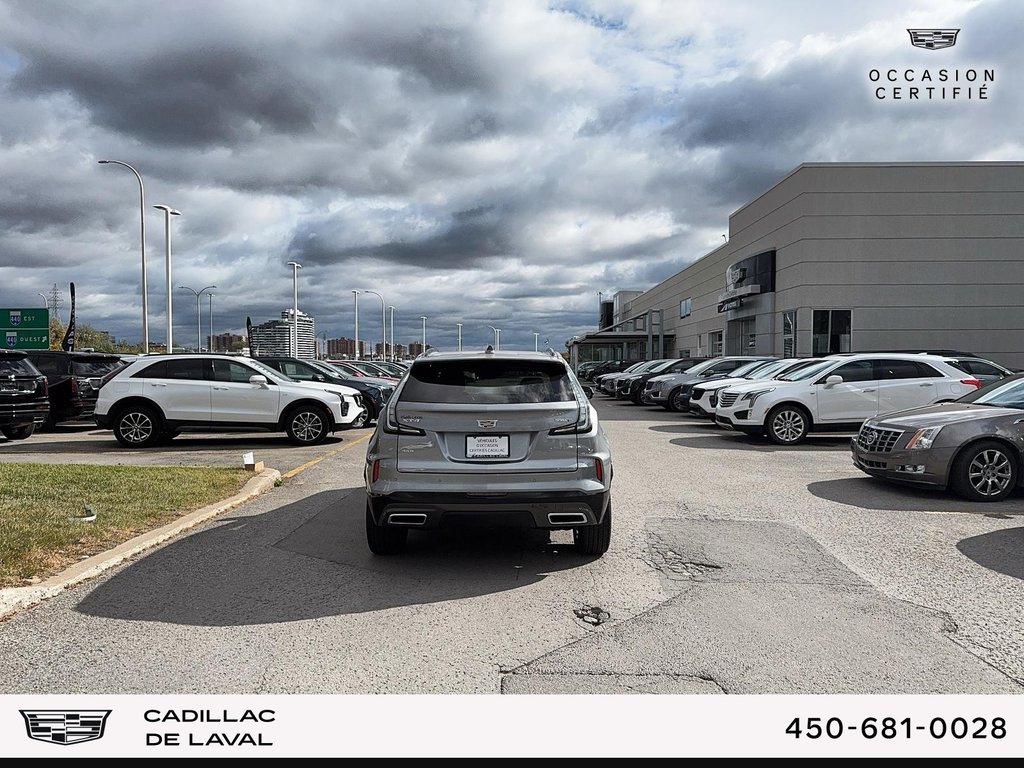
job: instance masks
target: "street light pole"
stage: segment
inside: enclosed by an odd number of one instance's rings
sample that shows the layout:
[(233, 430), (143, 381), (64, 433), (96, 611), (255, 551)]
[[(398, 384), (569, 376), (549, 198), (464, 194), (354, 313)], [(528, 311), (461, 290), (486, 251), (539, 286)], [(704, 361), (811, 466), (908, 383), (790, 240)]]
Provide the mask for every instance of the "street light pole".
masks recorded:
[(48, 308), (49, 310), (49, 301), (48, 297), (44, 294), (40, 292), (37, 292), (37, 295), (41, 296), (43, 298), (44, 302), (44, 307)]
[(170, 216), (180, 216), (181, 212), (166, 205), (156, 205), (152, 207), (164, 211), (165, 223), (165, 265), (166, 287), (166, 311), (167, 333), (167, 353), (172, 355), (173, 351), (172, 279)]
[(144, 187), (142, 177), (134, 167), (127, 163), (115, 160), (99, 160), (98, 164), (114, 164), (128, 168), (135, 176), (139, 184), (140, 202), (140, 234), (141, 268), (142, 316), (143, 352), (149, 354), (148, 300), (148, 285), (146, 255), (145, 249), (146, 241), (145, 216), (145, 202)]
[(292, 340), (293, 344), (292, 349), (292, 357), (298, 357), (299, 348), (298, 333), (298, 311), (297, 288), (297, 271), (303, 267), (297, 262), (293, 261), (289, 261), (288, 266), (292, 267), (293, 275), (293, 323)]
[(218, 286), (212, 285), (204, 288), (197, 292), (196, 290), (188, 286), (177, 286), (181, 289), (189, 290), (195, 295), (197, 303), (197, 345), (196, 352), (202, 352), (201, 337), (201, 309), (200, 298), (203, 293)]
[(463, 323), (456, 323), (457, 327), (457, 351), (462, 352), (462, 331)]
[(366, 289), (363, 293), (368, 293), (376, 296), (381, 300), (382, 314), (382, 341), (381, 360), (387, 360), (387, 337), (386, 314), (386, 304), (383, 296), (379, 293), (373, 290)]
[(422, 339), (421, 343), (422, 347), (422, 353), (426, 353), (426, 316), (421, 316), (422, 326)]
[(390, 327), (391, 349), (391, 356), (390, 360), (393, 361), (397, 360), (397, 356), (395, 344), (394, 329), (394, 313), (395, 307), (390, 304), (388, 308), (390, 311)]
[(500, 351), (500, 335), (501, 329), (488, 325), (487, 327), (491, 328), (494, 332), (494, 351)]
[(213, 303), (214, 293), (208, 294), (209, 316), (209, 328), (208, 349), (209, 353), (214, 351), (213, 331), (214, 330), (213, 313)]
[(533, 334), (535, 338), (535, 352), (538, 352), (539, 350), (538, 346), (539, 342), (539, 333), (537, 332), (533, 332)]
[(354, 304), (354, 359), (358, 360), (360, 356), (359, 351), (359, 330), (358, 313), (359, 309), (358, 304), (358, 296), (360, 291), (356, 289), (352, 289)]

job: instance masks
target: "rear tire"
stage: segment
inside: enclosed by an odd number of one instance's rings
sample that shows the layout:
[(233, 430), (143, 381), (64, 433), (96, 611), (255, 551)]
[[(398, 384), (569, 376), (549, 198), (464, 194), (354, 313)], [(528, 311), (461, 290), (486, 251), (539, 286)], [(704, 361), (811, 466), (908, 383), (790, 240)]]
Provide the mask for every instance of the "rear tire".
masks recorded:
[(35, 424), (22, 425), (15, 427), (7, 427), (0, 429), (0, 431), (8, 440), (24, 440), (31, 436), (35, 430)]
[(405, 550), (407, 542), (408, 530), (404, 528), (395, 528), (387, 526), (378, 526), (374, 521), (368, 501), (366, 507), (366, 535), (368, 547), (373, 554), (384, 556), (398, 554)]
[(953, 464), (950, 474), (950, 483), (956, 493), (967, 500), (977, 502), (991, 502), (1003, 500), (1012, 493), (1017, 484), (1019, 469), (1016, 461), (1010, 450), (1004, 444), (994, 441), (983, 441), (969, 446), (959, 454)]
[(610, 545), (612, 521), (612, 506), (609, 500), (603, 521), (597, 525), (573, 528), (574, 548), (580, 554), (595, 556), (600, 556), (607, 552)]
[(327, 438), (329, 431), (329, 419), (325, 412), (316, 406), (308, 405), (300, 405), (291, 411), (285, 419), (285, 428), (290, 442), (296, 445), (307, 446), (320, 444)]
[(153, 446), (161, 440), (163, 434), (160, 425), (160, 420), (156, 412), (150, 407), (140, 405), (127, 407), (119, 412), (114, 420), (113, 425), (114, 436), (122, 446), (132, 448), (144, 448)]

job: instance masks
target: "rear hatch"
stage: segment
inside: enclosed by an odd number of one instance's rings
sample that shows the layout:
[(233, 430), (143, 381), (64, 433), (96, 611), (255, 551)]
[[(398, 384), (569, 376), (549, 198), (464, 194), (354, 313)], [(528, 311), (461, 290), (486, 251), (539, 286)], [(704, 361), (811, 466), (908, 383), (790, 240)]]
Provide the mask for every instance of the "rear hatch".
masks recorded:
[[(395, 407), (396, 421), (402, 428), (398, 436), (398, 470), (403, 472), (477, 474), (576, 471), (579, 466), (576, 435), (572, 427), (581, 419), (581, 404), (577, 399), (567, 370), (561, 362), (531, 359), (459, 358), (415, 363)], [(568, 433), (551, 435), (554, 429)]]

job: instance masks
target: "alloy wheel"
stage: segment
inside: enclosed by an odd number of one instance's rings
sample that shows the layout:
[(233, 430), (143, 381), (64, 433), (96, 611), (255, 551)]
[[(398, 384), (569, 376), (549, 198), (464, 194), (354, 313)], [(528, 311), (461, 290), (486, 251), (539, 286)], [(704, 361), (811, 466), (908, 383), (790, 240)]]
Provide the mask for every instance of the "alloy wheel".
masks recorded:
[(152, 419), (145, 413), (138, 411), (132, 411), (124, 415), (120, 421), (119, 430), (124, 439), (131, 443), (142, 443), (149, 439), (152, 435), (154, 430), (154, 425)]
[(980, 451), (971, 462), (968, 469), (968, 478), (971, 485), (977, 493), (983, 496), (995, 496), (1005, 492), (1012, 480), (1012, 468), (1011, 459), (1003, 452), (994, 448)]
[(805, 429), (805, 421), (803, 416), (799, 411), (786, 409), (776, 414), (772, 422), (772, 430), (774, 435), (782, 442), (796, 442), (803, 436)]
[(292, 427), (296, 438), (304, 442), (314, 442), (319, 438), (323, 431), (324, 427), (322, 417), (312, 411), (304, 410), (297, 414), (292, 421)]

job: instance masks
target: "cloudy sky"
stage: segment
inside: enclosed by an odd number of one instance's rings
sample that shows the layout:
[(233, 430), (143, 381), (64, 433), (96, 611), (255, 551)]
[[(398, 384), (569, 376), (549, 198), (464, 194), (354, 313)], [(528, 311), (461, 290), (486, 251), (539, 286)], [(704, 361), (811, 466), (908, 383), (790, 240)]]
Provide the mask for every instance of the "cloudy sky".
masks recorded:
[[(353, 335), (352, 289), (377, 289), (394, 307), (397, 342), (416, 341), (425, 314), (429, 344), (452, 348), (460, 321), (466, 344), (483, 345), (498, 325), (503, 348), (532, 348), (534, 331), (560, 349), (567, 337), (596, 325), (598, 291), (648, 287), (720, 244), (730, 213), (804, 161), (1022, 160), (1024, 3), (994, 0), (860, 0), (853, 2), (734, 0), (495, 0), (279, 0), (138, 2), (127, 0), (0, 0), (0, 307), (41, 306), (40, 292), (77, 283), (80, 320), (135, 342), (141, 338), (138, 185), (128, 170), (96, 161), (109, 158), (132, 163), (146, 180), (151, 341), (166, 340), (163, 215), (151, 205), (168, 203), (184, 214), (173, 220), (174, 285), (215, 286), (215, 330), (242, 332), (247, 314), (257, 323), (278, 316), (292, 301), (291, 260), (300, 261), (299, 303), (331, 337)], [(892, 102), (875, 100), (870, 68), (996, 68), (987, 101)], [(961, 27), (955, 48), (927, 52), (910, 46), (906, 28)], [(175, 290), (175, 341), (195, 342), (195, 298)], [(360, 301), (360, 336), (380, 339), (380, 301), (368, 295)]]

